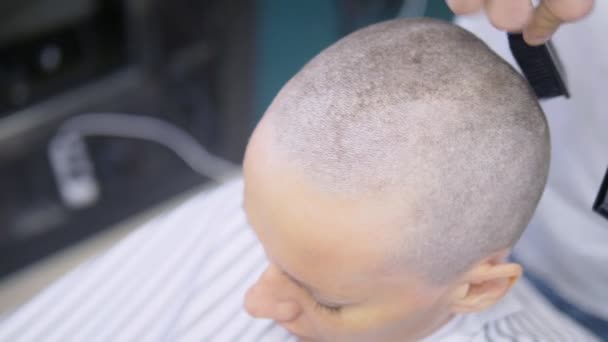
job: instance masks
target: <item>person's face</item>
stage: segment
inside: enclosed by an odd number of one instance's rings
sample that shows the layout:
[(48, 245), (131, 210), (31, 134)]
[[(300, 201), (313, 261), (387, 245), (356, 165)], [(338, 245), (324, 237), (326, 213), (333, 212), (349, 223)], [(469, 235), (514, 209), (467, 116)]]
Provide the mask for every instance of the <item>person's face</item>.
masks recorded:
[(248, 292), (245, 299), (245, 307), (252, 316), (273, 319), (303, 341), (404, 341), (417, 340), (433, 331), (450, 317), (450, 289), (430, 286), (406, 270), (396, 271), (387, 266), (387, 248), (397, 245), (390, 239), (396, 225), (408, 224), (407, 215), (398, 214), (389, 202), (366, 198), (354, 200), (327, 194), (304, 181), (297, 172), (276, 161), (260, 142), (256, 143), (254, 138), (248, 149), (244, 167), (245, 185), (244, 206), (249, 222), (262, 244), (269, 260), (269, 266)]

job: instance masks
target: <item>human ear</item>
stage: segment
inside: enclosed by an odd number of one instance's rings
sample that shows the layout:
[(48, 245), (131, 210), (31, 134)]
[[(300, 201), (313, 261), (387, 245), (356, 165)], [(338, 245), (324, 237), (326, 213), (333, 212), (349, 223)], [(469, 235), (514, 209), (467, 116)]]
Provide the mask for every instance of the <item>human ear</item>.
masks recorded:
[(487, 261), (477, 265), (471, 271), (467, 273), (463, 280), (454, 292), (454, 296), (451, 307), (453, 313), (469, 313), (482, 311), (492, 306), (505, 296), (522, 275), (522, 268), (519, 264), (503, 262), (495, 262), (491, 260)]

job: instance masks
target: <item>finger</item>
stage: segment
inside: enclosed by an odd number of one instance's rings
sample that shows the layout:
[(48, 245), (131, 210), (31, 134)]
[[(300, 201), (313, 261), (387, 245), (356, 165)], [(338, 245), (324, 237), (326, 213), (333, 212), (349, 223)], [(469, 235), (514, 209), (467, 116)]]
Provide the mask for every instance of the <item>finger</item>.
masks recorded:
[(556, 31), (563, 21), (563, 20), (556, 16), (547, 5), (547, 2), (543, 1), (535, 10), (528, 26), (523, 30), (524, 40), (530, 45), (540, 45), (549, 40), (552, 34)]
[(486, 0), (486, 11), (490, 21), (495, 27), (503, 31), (516, 32), (521, 32), (528, 23), (534, 11), (533, 5), (530, 0)]
[(455, 14), (460, 15), (471, 14), (477, 12), (481, 10), (485, 0), (445, 0), (448, 6)]
[(594, 2), (593, 0), (543, 0), (534, 12), (529, 24), (524, 30), (524, 39), (531, 45), (539, 45), (547, 41), (563, 22), (571, 22), (582, 18), (591, 12)]
[(594, 0), (543, 0), (547, 7), (552, 13), (563, 21), (568, 22), (579, 20), (589, 14), (593, 8)]

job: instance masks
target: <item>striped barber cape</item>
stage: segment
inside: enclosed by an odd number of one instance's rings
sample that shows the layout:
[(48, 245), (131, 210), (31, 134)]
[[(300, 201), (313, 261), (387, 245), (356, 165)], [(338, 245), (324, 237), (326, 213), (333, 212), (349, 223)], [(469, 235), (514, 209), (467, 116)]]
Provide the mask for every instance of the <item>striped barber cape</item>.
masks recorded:
[[(213, 190), (200, 193), (169, 213), (159, 216), (136, 230), (105, 253), (84, 263), (45, 290), (24, 306), (0, 319), (0, 342), (138, 341), (238, 341), (253, 342), (296, 341), (288, 332), (269, 320), (253, 319), (244, 311), (243, 302), (245, 292), (261, 273), (267, 264), (263, 250), (247, 223), (242, 207), (242, 180), (236, 179)], [(592, 337), (552, 309), (528, 284), (520, 283), (501, 303), (483, 313), (458, 316), (439, 331), (423, 341), (595, 341)]]

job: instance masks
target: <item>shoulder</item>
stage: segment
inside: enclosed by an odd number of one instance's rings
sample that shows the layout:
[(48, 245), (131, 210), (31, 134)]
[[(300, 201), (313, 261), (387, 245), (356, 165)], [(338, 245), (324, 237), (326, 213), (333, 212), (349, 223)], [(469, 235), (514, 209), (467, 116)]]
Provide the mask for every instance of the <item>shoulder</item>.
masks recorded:
[(221, 184), (213, 186), (194, 195), (174, 210), (171, 214), (178, 216), (198, 210), (199, 214), (204, 212), (207, 208), (212, 209), (229, 208), (227, 209), (241, 208), (242, 204), (244, 184), (242, 178), (239, 177)]
[[(201, 340), (200, 336), (215, 334), (223, 336), (240, 333), (235, 327), (239, 325), (252, 327), (242, 333), (255, 333), (260, 326), (253, 324), (242, 310), (240, 300), (251, 277), (264, 266), (264, 254), (246, 224), (242, 208), (242, 181), (238, 179), (194, 195), (177, 207), (139, 227), (103, 254), (84, 263), (49, 287), (28, 303), (9, 315), (0, 318), (0, 341), (87, 341), (92, 340), (125, 341), (140, 341), (161, 340), (160, 336), (175, 331), (186, 340)], [(213, 328), (202, 322), (215, 322), (221, 319), (232, 323), (222, 330)], [(228, 297), (228, 292), (237, 294)]]
[(505, 300), (515, 302), (520, 306), (519, 310), (500, 318), (486, 322), (474, 338), (472, 342), (490, 341), (494, 342), (507, 341), (524, 341), (551, 342), (556, 341), (587, 342), (600, 341), (568, 317), (557, 310), (535, 289), (523, 279), (513, 289)]
[(209, 188), (194, 195), (174, 209), (156, 220), (156, 226), (161, 227), (167, 225), (175, 227), (179, 225), (181, 231), (193, 229), (208, 228), (219, 223), (225, 224), (226, 219), (238, 219), (244, 223), (245, 221), (244, 213), (242, 209), (243, 195), (243, 182), (241, 177)]

